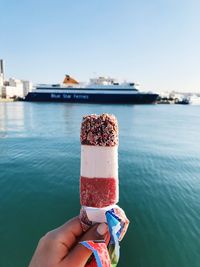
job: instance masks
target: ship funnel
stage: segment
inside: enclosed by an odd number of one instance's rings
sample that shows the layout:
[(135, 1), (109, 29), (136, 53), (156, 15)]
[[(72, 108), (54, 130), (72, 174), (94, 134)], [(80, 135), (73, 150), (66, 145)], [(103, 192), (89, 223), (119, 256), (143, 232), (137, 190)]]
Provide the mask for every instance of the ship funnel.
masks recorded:
[(64, 84), (79, 84), (79, 82), (78, 82), (74, 79), (68, 75), (65, 75), (65, 77), (63, 83)]

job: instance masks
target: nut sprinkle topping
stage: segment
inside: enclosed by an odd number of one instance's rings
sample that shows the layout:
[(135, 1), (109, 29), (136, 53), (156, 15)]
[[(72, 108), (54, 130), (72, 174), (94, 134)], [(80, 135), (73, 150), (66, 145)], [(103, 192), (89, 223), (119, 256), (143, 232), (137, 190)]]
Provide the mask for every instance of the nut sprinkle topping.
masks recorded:
[(118, 145), (118, 125), (117, 120), (115, 116), (110, 114), (100, 114), (102, 115), (90, 114), (92, 115), (88, 115), (84, 116), (82, 122), (81, 127), (80, 140), (82, 145), (104, 146), (113, 146)]

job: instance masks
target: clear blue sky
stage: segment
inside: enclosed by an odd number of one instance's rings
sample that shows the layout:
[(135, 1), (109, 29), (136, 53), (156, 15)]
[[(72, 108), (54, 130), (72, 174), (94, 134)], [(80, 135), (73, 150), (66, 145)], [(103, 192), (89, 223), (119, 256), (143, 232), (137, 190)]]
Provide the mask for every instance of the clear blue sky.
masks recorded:
[(95, 73), (99, 75), (108, 75), (123, 79), (137, 81), (146, 89), (194, 91), (200, 91), (200, 0), (195, 0), (47, 0), (0, 0), (0, 58), (5, 59), (6, 76), (32, 80), (34, 83), (57, 82), (62, 81), (65, 73), (70, 74), (79, 80), (86, 81)]

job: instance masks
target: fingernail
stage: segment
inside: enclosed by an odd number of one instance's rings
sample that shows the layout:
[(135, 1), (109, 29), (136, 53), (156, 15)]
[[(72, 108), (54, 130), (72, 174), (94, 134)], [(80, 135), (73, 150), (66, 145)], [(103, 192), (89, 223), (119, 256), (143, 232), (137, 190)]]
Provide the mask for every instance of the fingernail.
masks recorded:
[(98, 235), (103, 236), (105, 235), (108, 230), (108, 228), (107, 224), (103, 223), (102, 223), (97, 227), (97, 231)]

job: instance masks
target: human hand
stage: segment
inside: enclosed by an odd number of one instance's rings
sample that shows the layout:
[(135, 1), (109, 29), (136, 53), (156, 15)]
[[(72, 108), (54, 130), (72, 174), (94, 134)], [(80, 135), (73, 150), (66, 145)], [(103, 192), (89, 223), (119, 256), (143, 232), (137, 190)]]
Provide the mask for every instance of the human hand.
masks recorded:
[(107, 244), (109, 240), (108, 226), (104, 223), (92, 226), (86, 233), (83, 233), (79, 218), (75, 217), (60, 227), (47, 233), (39, 242), (35, 252), (29, 265), (29, 267), (84, 267), (86, 263), (92, 252), (78, 242), (88, 240), (105, 240)]

